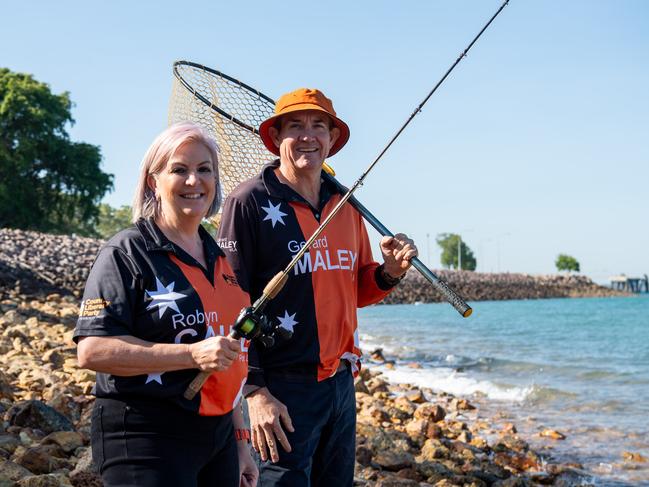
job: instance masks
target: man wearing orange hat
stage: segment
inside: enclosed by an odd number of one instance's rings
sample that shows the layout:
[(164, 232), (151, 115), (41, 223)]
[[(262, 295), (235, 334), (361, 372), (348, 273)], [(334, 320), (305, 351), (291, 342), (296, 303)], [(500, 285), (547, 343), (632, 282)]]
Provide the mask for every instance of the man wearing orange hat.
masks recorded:
[[(249, 352), (249, 371), (246, 392), (250, 414), (253, 445), (261, 457), (260, 484), (264, 486), (351, 486), (353, 482), (356, 414), (353, 377), (359, 370), (361, 352), (359, 348), (356, 308), (381, 301), (404, 275), (417, 251), (414, 243), (403, 234), (383, 238), (380, 244), (384, 262), (380, 265), (373, 260), (368, 237), (361, 215), (350, 205), (346, 203), (295, 267), (283, 289), (265, 308), (265, 314), (293, 333), (292, 338), (267, 349), (252, 343)], [(319, 90), (299, 89), (281, 97), (276, 105), (275, 115), (262, 123), (259, 130), (264, 145), (280, 159), (264, 167), (260, 175), (242, 184), (231, 193), (225, 204), (219, 234), (219, 243), (226, 253), (241, 287), (256, 300), (269, 280), (285, 267), (343, 196), (321, 177), (323, 161), (343, 148), (349, 137), (349, 128), (337, 115), (330, 100)]]

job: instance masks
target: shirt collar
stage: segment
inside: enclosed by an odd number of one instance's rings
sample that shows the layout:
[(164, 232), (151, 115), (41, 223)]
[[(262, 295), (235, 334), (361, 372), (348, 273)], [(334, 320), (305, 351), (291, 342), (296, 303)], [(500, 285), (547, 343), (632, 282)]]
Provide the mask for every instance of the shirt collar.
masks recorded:
[[(160, 229), (152, 218), (145, 219), (141, 217), (135, 224), (143, 238), (148, 251), (160, 251), (171, 252), (178, 255), (180, 250), (177, 245), (170, 241)], [(209, 233), (200, 224), (198, 230), (201, 240), (204, 242), (205, 250), (215, 258), (226, 256)], [(206, 256), (209, 262), (211, 256)]]
[[(309, 204), (306, 200), (289, 186), (279, 181), (274, 171), (280, 166), (280, 160), (277, 159), (272, 162), (264, 166), (261, 172), (261, 176), (262, 182), (266, 190), (269, 195), (278, 198), (291, 202), (299, 202)], [(337, 188), (328, 181), (327, 178), (322, 178), (322, 182), (320, 190), (320, 210), (329, 199), (332, 195), (340, 192)]]

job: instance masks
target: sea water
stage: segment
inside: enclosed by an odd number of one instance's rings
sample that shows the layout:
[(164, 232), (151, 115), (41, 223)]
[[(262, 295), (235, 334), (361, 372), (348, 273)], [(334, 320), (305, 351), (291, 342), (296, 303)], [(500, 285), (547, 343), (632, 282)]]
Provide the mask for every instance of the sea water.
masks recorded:
[[(531, 438), (533, 445), (548, 451), (556, 460), (581, 463), (595, 485), (649, 485), (649, 463), (624, 460), (625, 453), (635, 453), (649, 459), (649, 297), (645, 295), (625, 298), (593, 298), (475, 302), (473, 315), (464, 319), (447, 303), (373, 306), (359, 310), (361, 346), (365, 352), (382, 347), (384, 355), (397, 361), (395, 369), (380, 368), (390, 381), (411, 383), (481, 401), (480, 410), (506, 417)], [(567, 435), (566, 441), (541, 439), (538, 433), (547, 427)], [(423, 368), (408, 367), (410, 362), (418, 362)]]

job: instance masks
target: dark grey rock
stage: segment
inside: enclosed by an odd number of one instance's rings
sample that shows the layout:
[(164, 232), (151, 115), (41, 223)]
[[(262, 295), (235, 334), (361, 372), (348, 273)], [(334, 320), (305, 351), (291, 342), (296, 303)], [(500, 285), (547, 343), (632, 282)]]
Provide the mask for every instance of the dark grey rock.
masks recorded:
[(69, 419), (51, 407), (41, 401), (35, 400), (30, 400), (19, 403), (12, 407), (6, 414), (6, 418), (10, 425), (15, 426), (28, 427), (41, 430), (47, 434), (57, 431), (73, 431), (74, 427)]

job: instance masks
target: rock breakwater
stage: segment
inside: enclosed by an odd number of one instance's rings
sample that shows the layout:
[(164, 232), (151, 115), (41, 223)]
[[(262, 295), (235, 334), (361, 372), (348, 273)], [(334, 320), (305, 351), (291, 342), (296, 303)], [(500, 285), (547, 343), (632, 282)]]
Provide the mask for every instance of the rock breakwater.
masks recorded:
[[(629, 294), (596, 284), (588, 277), (581, 275), (533, 275), (517, 273), (482, 273), (467, 271), (458, 271), (440, 270), (435, 272), (438, 277), (445, 281), (466, 301), (558, 298), (569, 297), (595, 297), (628, 296)], [(412, 268), (399, 285), (382, 303), (389, 304), (411, 304), (417, 302), (436, 302), (444, 300), (442, 295), (434, 289), (432, 285)]]
[(103, 241), (95, 239), (75, 236), (45, 234), (37, 232), (8, 229), (0, 229), (0, 290), (14, 290), (19, 293), (36, 294), (49, 294), (53, 292), (78, 295), (82, 292), (91, 266)]

